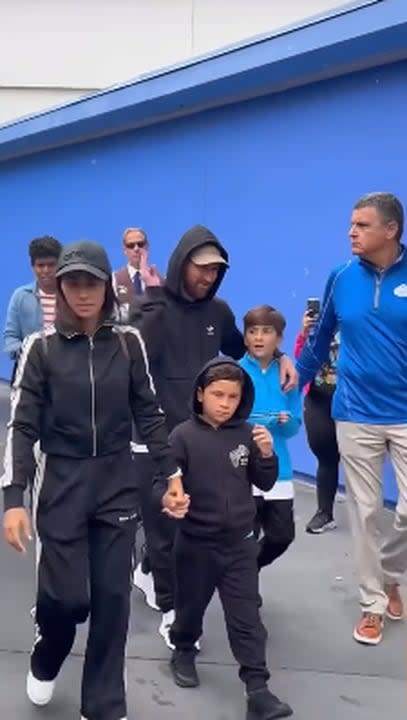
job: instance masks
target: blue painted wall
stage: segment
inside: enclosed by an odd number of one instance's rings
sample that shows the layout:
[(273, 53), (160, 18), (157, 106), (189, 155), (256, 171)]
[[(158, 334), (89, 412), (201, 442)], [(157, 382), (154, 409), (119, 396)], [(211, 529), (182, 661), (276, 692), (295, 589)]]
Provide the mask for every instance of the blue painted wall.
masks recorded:
[[(405, 120), (407, 116), (407, 62), (400, 63), (320, 83), (118, 136), (62, 149), (0, 165), (0, 221), (2, 282), (0, 288), (1, 322), (11, 290), (30, 279), (26, 248), (31, 237), (50, 232), (66, 243), (86, 236), (106, 244), (115, 267), (121, 262), (121, 230), (132, 224), (144, 226), (151, 237), (153, 259), (161, 269), (182, 232), (197, 221), (212, 227), (231, 252), (232, 267), (221, 291), (240, 319), (249, 306), (268, 301), (282, 309), (288, 318), (285, 348), (291, 351), (307, 297), (321, 295), (329, 269), (349, 256), (347, 233), (350, 213), (354, 200), (365, 191), (388, 189), (399, 195), (407, 207)], [(295, 468), (313, 474), (315, 464), (302, 435), (292, 442)], [(387, 471), (385, 495), (389, 500), (396, 497), (393, 476)], [(9, 375), (10, 363), (3, 357), (0, 363), (0, 377)]]

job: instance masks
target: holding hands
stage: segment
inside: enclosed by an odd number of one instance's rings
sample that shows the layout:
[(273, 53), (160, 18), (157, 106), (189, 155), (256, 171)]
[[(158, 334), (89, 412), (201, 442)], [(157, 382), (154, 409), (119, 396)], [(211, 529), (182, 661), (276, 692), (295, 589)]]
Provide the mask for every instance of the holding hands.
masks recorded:
[(168, 484), (168, 488), (162, 499), (163, 513), (175, 519), (183, 519), (188, 511), (190, 503), (190, 496), (184, 493), (181, 475), (176, 477), (171, 478)]

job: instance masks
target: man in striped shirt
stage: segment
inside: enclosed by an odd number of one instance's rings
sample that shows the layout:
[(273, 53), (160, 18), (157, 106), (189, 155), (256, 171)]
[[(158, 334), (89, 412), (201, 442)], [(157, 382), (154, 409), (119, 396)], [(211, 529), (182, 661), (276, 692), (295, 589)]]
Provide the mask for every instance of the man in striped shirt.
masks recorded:
[(62, 249), (61, 242), (50, 236), (43, 236), (32, 240), (29, 246), (29, 255), (35, 278), (34, 283), (19, 287), (13, 292), (8, 306), (4, 334), (4, 349), (13, 361), (17, 361), (21, 346), (25, 337), (54, 323), (55, 316), (56, 284), (55, 274), (57, 261)]

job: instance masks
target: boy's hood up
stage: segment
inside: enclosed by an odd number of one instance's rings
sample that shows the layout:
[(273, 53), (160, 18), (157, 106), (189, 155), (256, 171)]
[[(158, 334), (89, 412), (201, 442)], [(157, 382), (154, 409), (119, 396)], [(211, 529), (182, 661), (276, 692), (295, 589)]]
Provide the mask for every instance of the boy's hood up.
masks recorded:
[(252, 410), (254, 399), (254, 385), (248, 373), (232, 358), (225, 356), (219, 356), (206, 363), (195, 380), (193, 393), (192, 404), (194, 414), (198, 416), (201, 415), (201, 408), (197, 398), (197, 392), (198, 388), (202, 387), (202, 380), (209, 368), (220, 366), (225, 364), (232, 365), (239, 368), (243, 372), (244, 381), (241, 401), (234, 415), (226, 424), (229, 425), (237, 421), (247, 420)]

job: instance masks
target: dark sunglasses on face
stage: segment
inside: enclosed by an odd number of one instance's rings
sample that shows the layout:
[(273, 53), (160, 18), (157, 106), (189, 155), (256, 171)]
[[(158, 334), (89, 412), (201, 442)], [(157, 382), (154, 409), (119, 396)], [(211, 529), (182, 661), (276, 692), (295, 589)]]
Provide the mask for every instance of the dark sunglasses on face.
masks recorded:
[(141, 240), (143, 241), (131, 242), (125, 244), (126, 249), (130, 249), (132, 250), (136, 248), (143, 249), (145, 246), (146, 248), (146, 242), (145, 240)]

